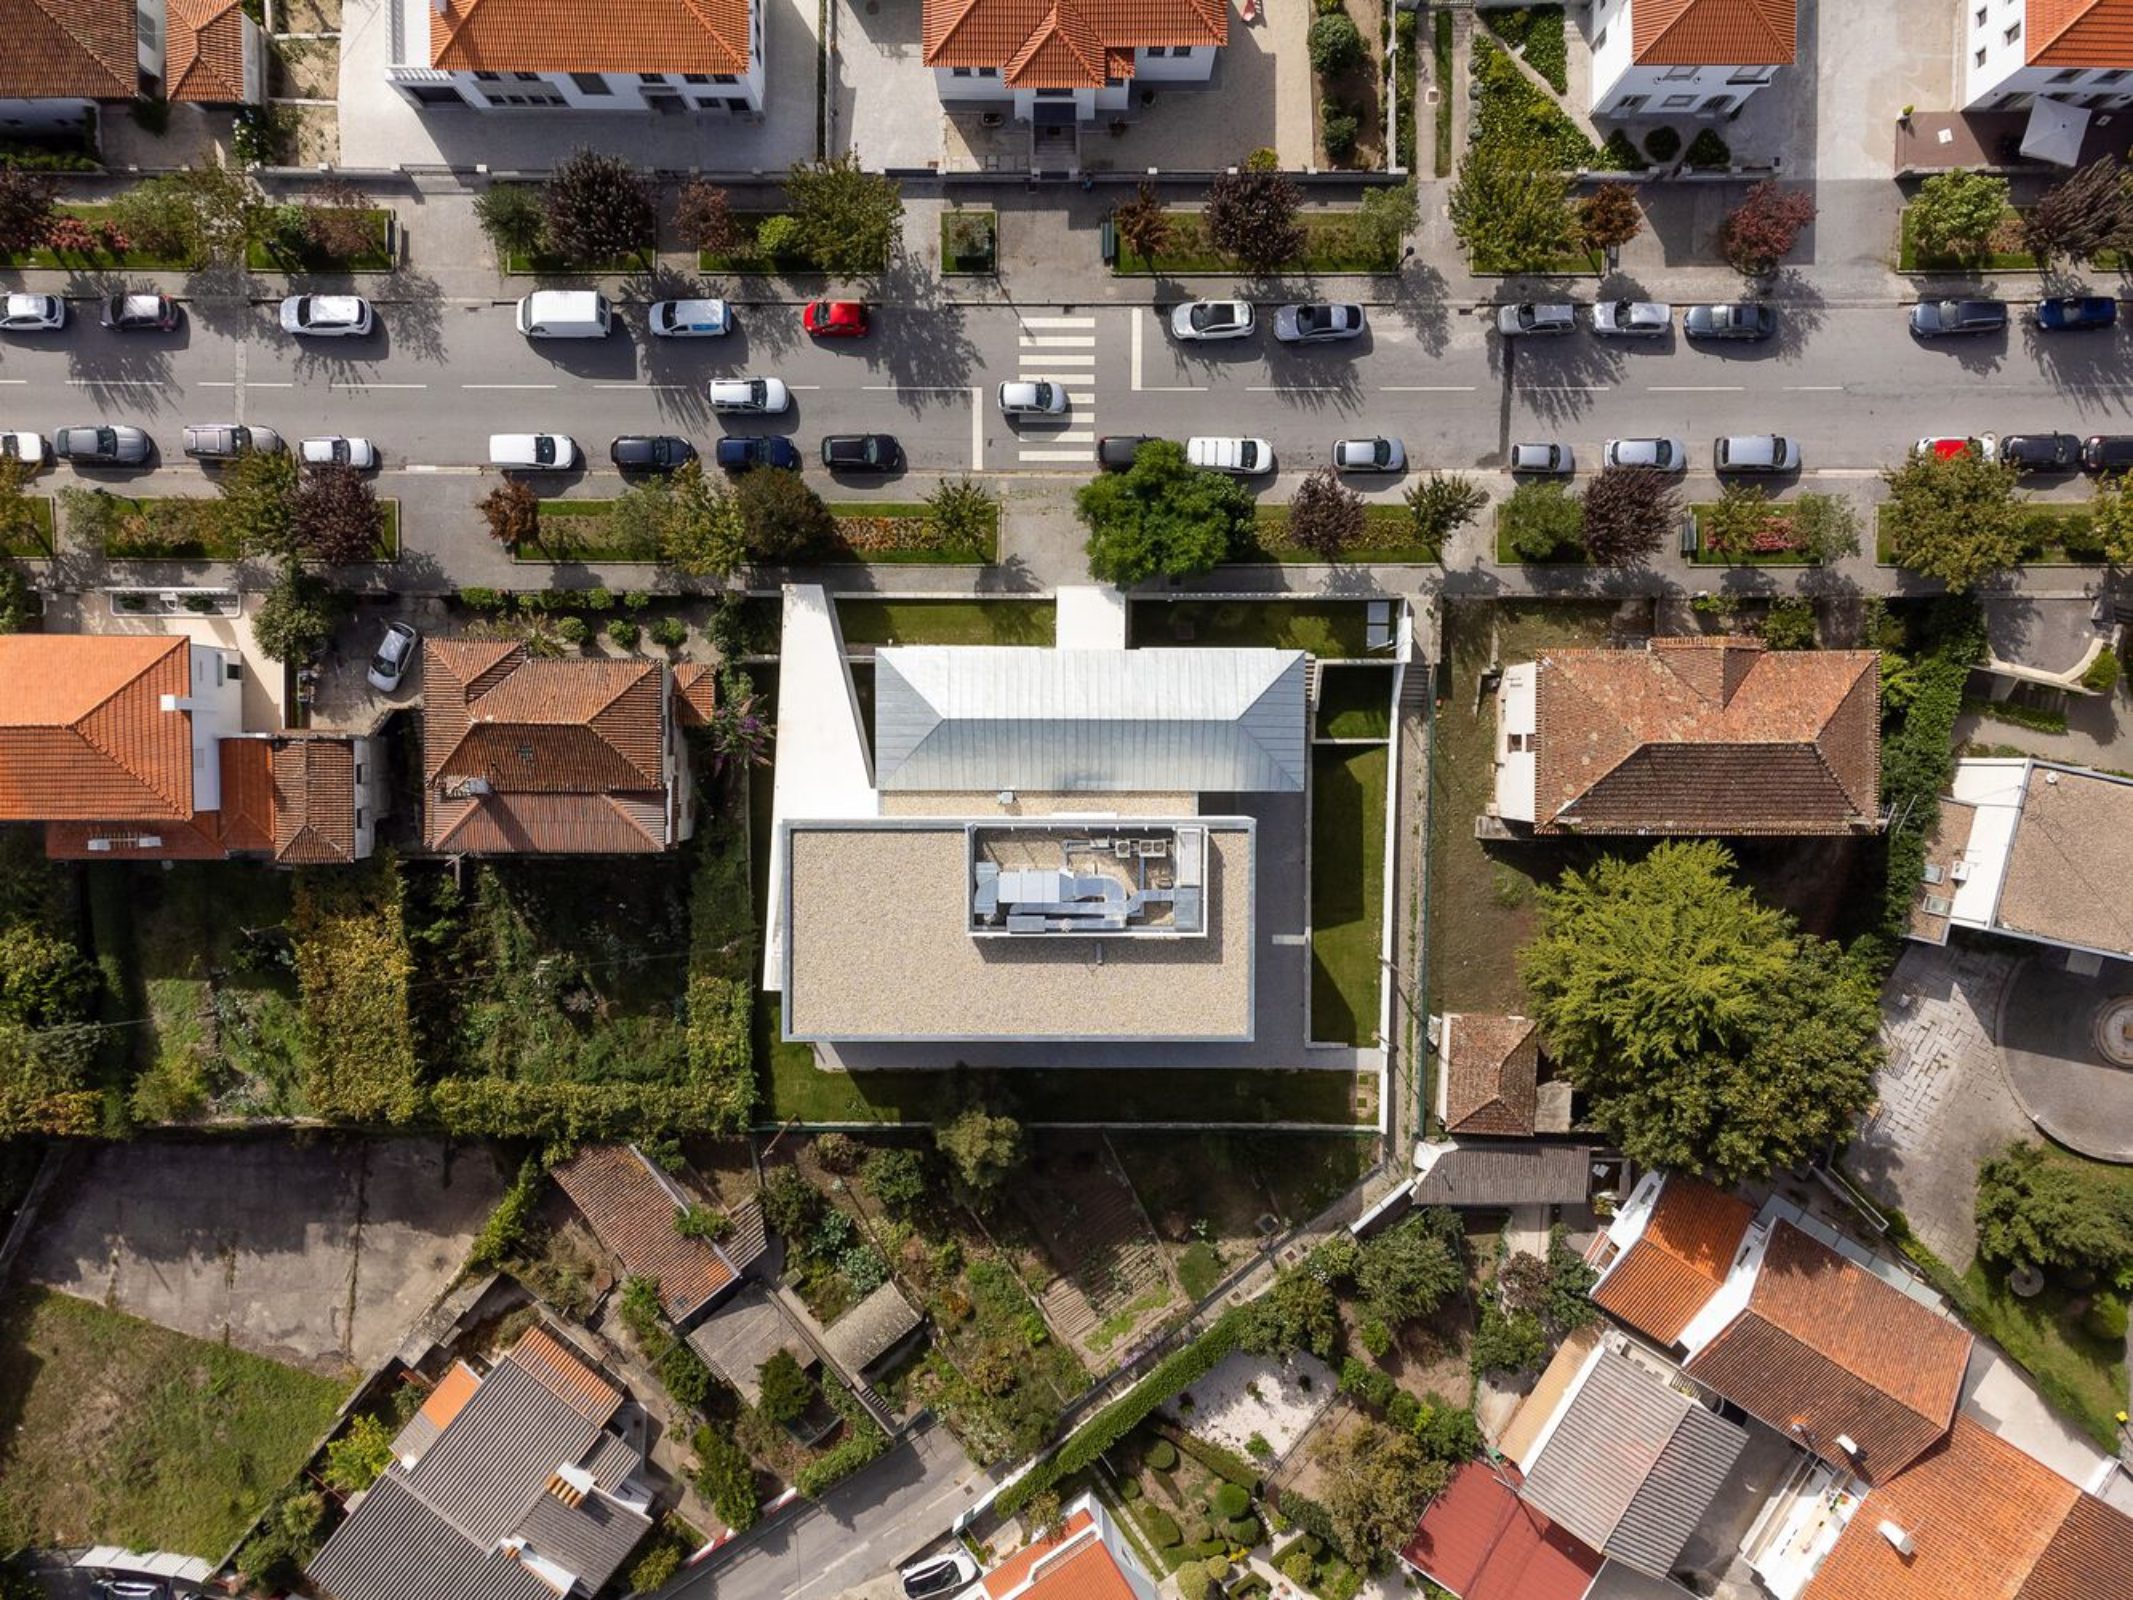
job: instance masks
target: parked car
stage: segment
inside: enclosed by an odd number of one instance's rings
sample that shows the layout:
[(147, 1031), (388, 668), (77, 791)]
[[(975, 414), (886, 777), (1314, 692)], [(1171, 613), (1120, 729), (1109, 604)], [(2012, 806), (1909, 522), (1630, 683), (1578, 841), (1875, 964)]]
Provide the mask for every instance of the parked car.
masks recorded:
[(372, 307), (363, 297), (351, 295), (290, 295), (281, 302), (279, 316), (281, 329), (293, 335), (324, 336), (367, 336), (375, 326)]
[(47, 456), (46, 441), (40, 432), (6, 430), (0, 432), (0, 459), (21, 461), (34, 467), (42, 465)]
[(803, 311), (803, 329), (815, 338), (853, 338), (865, 336), (869, 330), (869, 313), (865, 302), (847, 301), (817, 301), (809, 303)]
[(105, 425), (65, 426), (55, 431), (52, 442), (54, 457), (80, 465), (141, 465), (149, 462), (153, 454), (153, 442), (145, 430), (128, 425)]
[(47, 294), (14, 292), (7, 294), (0, 304), (0, 330), (12, 332), (31, 332), (56, 330), (63, 327), (67, 319), (67, 304), (61, 296)]
[(168, 296), (157, 293), (120, 293), (108, 296), (102, 301), (99, 321), (102, 326), (122, 331), (169, 331), (177, 326), (178, 305)]
[(489, 458), (492, 465), (507, 470), (567, 470), (577, 466), (581, 458), (576, 442), (568, 435), (544, 433), (490, 435)]
[(1577, 331), (1576, 307), (1569, 303), (1520, 303), (1501, 307), (1497, 319), (1497, 330), (1503, 336), (1543, 336), (1566, 335)]
[(656, 301), (648, 309), (648, 326), (653, 335), (661, 337), (722, 337), (732, 332), (733, 320), (728, 302), (716, 297)]
[(711, 381), (709, 391), (711, 408), (716, 413), (761, 414), (781, 414), (790, 407), (790, 397), (786, 384), (778, 378), (754, 377)]
[(696, 457), (695, 447), (686, 439), (675, 436), (627, 435), (614, 438), (610, 446), (610, 462), (620, 471), (671, 472)]
[(1509, 463), (1511, 472), (1541, 475), (1568, 475), (1575, 471), (1574, 449), (1568, 444), (1551, 442), (1523, 442), (1511, 446)]
[(1000, 409), (1007, 417), (1061, 415), (1068, 410), (1067, 396), (1063, 385), (1047, 381), (1008, 381), (1000, 383), (996, 392)]
[(605, 338), (610, 332), (613, 318), (612, 307), (603, 294), (590, 290), (537, 290), (517, 302), (515, 313), (516, 330), (529, 339)]
[(1988, 433), (1978, 436), (1930, 436), (1919, 439), (1913, 447), (1918, 454), (1944, 460), (1973, 451), (1986, 460), (1995, 459), (1997, 449), (1997, 436)]
[(1332, 460), (1336, 471), (1353, 472), (1399, 473), (1407, 469), (1403, 442), (1386, 436), (1337, 440), (1332, 447)]
[(1187, 462), (1193, 466), (1241, 476), (1271, 473), (1275, 466), (1275, 456), (1270, 442), (1260, 438), (1198, 436), (1187, 439), (1186, 450)]
[(736, 474), (760, 466), (798, 471), (802, 465), (802, 458), (792, 440), (784, 436), (759, 435), (755, 436), (730, 436), (719, 439), (715, 446), (715, 463), (722, 469)]
[(2064, 433), (2005, 434), (1999, 439), (1998, 459), (2012, 465), (2020, 472), (2072, 472), (2080, 465), (2082, 457), (2082, 441), (2074, 435)]
[(1911, 310), (1910, 328), (1913, 335), (1921, 339), (1965, 335), (1979, 335), (2003, 331), (2009, 322), (2006, 302), (1993, 299), (1946, 300), (1923, 300)]
[(1778, 324), (1775, 306), (1759, 302), (1739, 302), (1726, 304), (1699, 304), (1685, 308), (1682, 319), (1683, 334), (1693, 340), (1732, 341), (1761, 341), (1774, 336)]
[(299, 459), (306, 466), (344, 465), (360, 470), (368, 470), (378, 466), (379, 456), (374, 444), (367, 438), (336, 435), (307, 437), (299, 444)]
[(1668, 472), (1684, 471), (1687, 464), (1686, 444), (1683, 440), (1657, 437), (1609, 439), (1604, 444), (1602, 461), (1603, 467), (1645, 468)]
[(2031, 319), (2035, 327), (2044, 331), (2087, 331), (2111, 329), (2117, 320), (2117, 301), (2110, 296), (2066, 296), (2044, 299), (2034, 308)]
[(2115, 473), (2133, 470), (2133, 435), (2092, 435), (2084, 441), (2082, 451), (2082, 464), (2088, 471)]
[(820, 460), (827, 470), (842, 473), (885, 473), (900, 469), (904, 458), (899, 442), (891, 435), (879, 433), (824, 436), (820, 444)]
[(1097, 458), (1101, 469), (1113, 471), (1125, 470), (1133, 465), (1141, 446), (1154, 440), (1155, 436), (1137, 435), (1115, 435), (1101, 437), (1097, 442)]
[(1801, 465), (1801, 448), (1797, 441), (1775, 434), (1721, 436), (1714, 441), (1714, 470), (1719, 473), (1775, 473), (1796, 471)]
[(978, 1566), (968, 1554), (960, 1550), (951, 1550), (940, 1555), (924, 1559), (904, 1568), (899, 1575), (905, 1600), (938, 1600), (955, 1595), (978, 1580)]
[(185, 455), (206, 462), (219, 463), (233, 461), (250, 452), (268, 454), (280, 452), (284, 447), (281, 437), (271, 428), (236, 423), (222, 424), (188, 425), (183, 429), (183, 451)]
[(1365, 313), (1360, 305), (1339, 303), (1284, 304), (1275, 312), (1274, 337), (1282, 343), (1308, 343), (1340, 341), (1360, 337), (1366, 329)]
[(1593, 309), (1593, 331), (1596, 335), (1627, 337), (1664, 337), (1672, 328), (1672, 308), (1664, 303), (1621, 299), (1596, 304)]
[(391, 693), (399, 686), (409, 664), (414, 658), (420, 635), (414, 627), (404, 622), (394, 621), (389, 623), (368, 668), (367, 680), (372, 687), (384, 693)]
[(1173, 310), (1170, 323), (1173, 336), (1181, 341), (1198, 342), (1238, 339), (1250, 336), (1255, 330), (1256, 323), (1254, 309), (1248, 302), (1232, 301), (1195, 301), (1179, 305)]
[(100, 1600), (171, 1600), (171, 1588), (167, 1580), (157, 1578), (108, 1576), (95, 1579), (94, 1592)]

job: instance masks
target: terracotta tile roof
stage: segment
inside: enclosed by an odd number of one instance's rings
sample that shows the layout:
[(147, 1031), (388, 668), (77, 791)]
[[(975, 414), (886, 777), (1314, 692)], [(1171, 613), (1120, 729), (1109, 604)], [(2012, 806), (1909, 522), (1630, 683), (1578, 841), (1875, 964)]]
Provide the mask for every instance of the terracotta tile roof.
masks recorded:
[(682, 1236), (674, 1227), (680, 1201), (633, 1147), (622, 1145), (588, 1146), (554, 1172), (557, 1181), (604, 1245), (621, 1259), (629, 1275), (657, 1279), (668, 1315), (676, 1321), (686, 1321), (735, 1280), (735, 1272), (714, 1245)]
[[(1445, 1490), (1428, 1505), (1413, 1536), (1401, 1552), (1404, 1561), (1461, 1600), (1582, 1600), (1604, 1559), (1522, 1500), (1482, 1462), (1463, 1464)], [(1523, 1480), (1518, 1469), (1505, 1462), (1500, 1469), (1513, 1486)]]
[(2026, 23), (2027, 62), (2040, 66), (2133, 69), (2133, 0), (2028, 0)]
[(479, 1386), (480, 1376), (463, 1362), (456, 1362), (434, 1388), (417, 1413), (440, 1432), (454, 1419)]
[(132, 99), (139, 88), (135, 7), (130, 0), (0, 0), (0, 35), (8, 44), (0, 54), (0, 99), (78, 98), (83, 99)]
[(1534, 1131), (1539, 1053), (1537, 1025), (1524, 1017), (1461, 1012), (1445, 1017), (1446, 1132), (1457, 1135), (1530, 1136)]
[[(453, 851), (633, 853), (666, 848), (668, 827), (664, 767), (663, 664), (646, 661), (534, 660), (521, 645), (495, 641), (431, 640), (424, 643), (425, 705), (423, 737), (427, 841), (432, 849)], [(486, 794), (450, 793), (473, 779), (488, 785)]]
[(924, 0), (922, 19), (923, 62), (928, 66), (979, 66), (1000, 68), (1005, 84), (1019, 88), (1101, 87), (1109, 77), (1131, 78), (1134, 49), (1145, 47), (1220, 46), (1227, 43), (1228, 0)]
[(536, 1324), (525, 1332), (503, 1357), (522, 1369), (552, 1395), (589, 1422), (603, 1427), (621, 1405), (622, 1393), (544, 1327)]
[(274, 848), (275, 810), (275, 742), (268, 739), (230, 738), (219, 741), (218, 754), (221, 778), (220, 836), (226, 852), (271, 852)]
[[(2073, 1484), (1966, 1416), (1958, 1416), (1948, 1434), (1867, 1496), (1803, 1593), (1804, 1600), (2008, 1600), (2033, 1594), (2026, 1584), (2080, 1494)], [(1904, 1557), (1878, 1530), (1884, 1520), (1912, 1535), (1914, 1553)], [(2056, 1592), (2067, 1600), (2103, 1600), (2111, 1589), (2088, 1585)]]
[(246, 100), (246, 19), (239, 0), (167, 0), (165, 90), (168, 100), (220, 104), (239, 103)]
[(276, 740), (272, 768), (274, 833), (272, 847), (277, 861), (293, 865), (345, 863), (354, 861), (357, 841), (353, 742), (345, 739), (305, 738)]
[[(55, 822), (45, 826), (45, 847), (48, 857), (55, 860), (220, 860), (228, 855), (219, 814), (205, 811), (185, 821), (115, 820)], [(159, 841), (153, 848), (139, 843), (149, 837)], [(105, 848), (91, 850), (91, 841), (101, 842)]]
[(1561, 650), (1541, 658), (1537, 675), (1535, 832), (1674, 833), (1695, 835), (1846, 834), (1871, 826), (1879, 810), (1879, 665), (1875, 651), (1766, 652), (1755, 639), (1654, 639), (1647, 650)]
[(589, 7), (576, 0), (445, 0), (431, 11), (431, 65), (439, 69), (550, 72), (689, 72), (741, 74), (750, 70), (751, 0), (638, 0), (629, 6)]
[(717, 682), (715, 669), (703, 663), (685, 662), (674, 668), (674, 682), (676, 714), (684, 727), (702, 727), (715, 715)]
[(1835, 1438), (1848, 1435), (1860, 1448), (1852, 1466), (1870, 1482), (1883, 1483), (1939, 1440), (1953, 1416), (1973, 1340), (1969, 1330), (1920, 1303), (1783, 1220), (1777, 1220), (1745, 1309), (1684, 1365), (1687, 1372), (1782, 1433), (1798, 1427), (1813, 1436), (1816, 1452), (1843, 1463)]
[(1094, 1521), (1085, 1508), (1069, 1516), (1058, 1540), (1032, 1543), (982, 1579), (982, 1589), (991, 1600), (1075, 1600), (1137, 1600), (1137, 1596), (1102, 1539), (1089, 1531)]
[(1644, 1232), (1593, 1290), (1591, 1298), (1620, 1322), (1670, 1346), (1724, 1280), (1755, 1213), (1746, 1203), (1686, 1174), (1669, 1175)]
[(161, 696), (184, 697), (189, 691), (190, 652), (186, 639), (149, 636), (15, 635), (0, 637), (0, 681), (9, 687), (0, 702), (0, 820), (98, 820), (183, 821), (193, 816), (190, 713), (160, 709)]
[(1639, 65), (1694, 66), (1790, 65), (1795, 61), (1797, 29), (1795, 0), (1631, 0), (1632, 60)]
[(2076, 1499), (2016, 1595), (2016, 1600), (2089, 1600), (2093, 1597), (2133, 1597), (2133, 1517), (2086, 1492)]

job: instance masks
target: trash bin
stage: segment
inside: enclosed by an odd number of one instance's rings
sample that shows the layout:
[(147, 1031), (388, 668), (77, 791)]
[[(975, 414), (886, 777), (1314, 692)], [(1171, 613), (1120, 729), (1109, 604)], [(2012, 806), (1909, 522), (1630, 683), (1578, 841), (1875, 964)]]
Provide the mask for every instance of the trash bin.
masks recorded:
[(1117, 239), (1115, 225), (1108, 215), (1101, 223), (1100, 232), (1101, 257), (1106, 266), (1114, 266), (1117, 258)]

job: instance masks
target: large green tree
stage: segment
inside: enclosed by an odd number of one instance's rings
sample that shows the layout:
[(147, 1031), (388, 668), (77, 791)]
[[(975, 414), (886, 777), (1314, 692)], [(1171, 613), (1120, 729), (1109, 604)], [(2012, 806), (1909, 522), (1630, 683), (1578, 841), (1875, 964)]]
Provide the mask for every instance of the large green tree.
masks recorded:
[(1536, 139), (1484, 139), (1469, 147), (1448, 202), (1454, 231), (1477, 269), (1513, 273), (1545, 270), (1578, 244), (1581, 234), (1581, 215), (1571, 199), (1568, 184), (1546, 144)]
[(1392, 1327), (1429, 1315), (1464, 1286), (1466, 1275), (1455, 1232), (1448, 1232), (1431, 1212), (1418, 1213), (1362, 1244), (1354, 1278), (1370, 1314)]
[(1425, 1505), (1450, 1482), (1450, 1466), (1432, 1458), (1424, 1442), (1415, 1435), (1372, 1421), (1325, 1438), (1313, 1452), (1323, 1474), (1318, 1494), (1330, 1514), (1337, 1541), (1352, 1558), (1366, 1562), (1375, 1552), (1399, 1549), (1412, 1536)]
[(788, 173), (785, 186), (801, 247), (821, 269), (834, 274), (857, 275), (882, 272), (901, 237), (903, 204), (900, 187), (893, 179), (864, 171), (855, 152), (848, 150), (831, 159), (795, 164)]
[(1155, 576), (1185, 576), (1205, 571), (1228, 556), (1237, 538), (1251, 526), (1254, 504), (1243, 486), (1228, 476), (1188, 465), (1181, 444), (1159, 439), (1143, 445), (1127, 471), (1102, 475), (1076, 493), (1077, 512), (1091, 531), (1085, 548), (1093, 577), (1127, 587)]
[(1977, 1196), (1977, 1235), (1980, 1254), (2003, 1265), (2024, 1262), (2043, 1268), (2113, 1272), (2133, 1263), (2133, 1181), (2097, 1163), (2050, 1151), (2035, 1142), (2018, 1142), (1980, 1168)]
[(1897, 564), (1943, 581), (1954, 591), (1968, 590), (1993, 573), (2018, 564), (2023, 550), (2022, 513), (2015, 499), (2016, 471), (2010, 464), (1986, 459), (1980, 451), (1965, 450), (1949, 456), (1913, 451), (1903, 465), (1882, 474), (1890, 494), (1880, 510), (1881, 528), (1890, 539)]
[(1833, 944), (1799, 932), (1792, 918), (1732, 880), (1733, 857), (1716, 842), (1663, 842), (1640, 862), (1609, 857), (1541, 892), (1541, 930), (1518, 961), (1549, 1048), (1588, 1101), (1591, 1117), (1640, 1165), (1703, 1171), (1728, 1184), (1800, 1164), (1849, 1137), (1855, 1118), (1871, 1098), (1871, 1076), (1880, 1059), (1878, 986), (1866, 964)]
[(1958, 168), (1926, 178), (1907, 210), (1913, 243), (1924, 254), (1966, 256), (1982, 253), (2009, 210), (2010, 187), (2007, 179)]

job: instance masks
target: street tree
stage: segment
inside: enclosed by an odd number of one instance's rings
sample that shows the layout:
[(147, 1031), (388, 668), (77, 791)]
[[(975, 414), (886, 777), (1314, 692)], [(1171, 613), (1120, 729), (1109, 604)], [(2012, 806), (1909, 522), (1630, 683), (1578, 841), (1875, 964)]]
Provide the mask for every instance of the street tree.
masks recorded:
[(533, 253), (542, 246), (545, 227), (545, 211), (540, 190), (529, 183), (492, 184), (474, 199), (476, 221), (501, 257)]
[(654, 243), (657, 218), (655, 198), (650, 183), (629, 161), (619, 156), (580, 147), (552, 171), (543, 194), (545, 247), (568, 264), (599, 265), (636, 255)]
[(1399, 1550), (1412, 1536), (1425, 1506), (1449, 1483), (1451, 1468), (1432, 1457), (1416, 1434), (1370, 1420), (1348, 1429), (1332, 1431), (1313, 1451), (1322, 1475), (1317, 1493), (1330, 1515), (1337, 1542), (1356, 1562), (1369, 1562), (1378, 1552)]
[(796, 164), (788, 171), (786, 190), (801, 247), (824, 272), (851, 276), (883, 272), (902, 235), (903, 201), (900, 186), (892, 179), (862, 169), (856, 151), (848, 150), (831, 159)]
[(2128, 196), (2125, 166), (2118, 157), (2107, 155), (2050, 186), (2023, 215), (2022, 228), (2026, 247), (2044, 267), (2060, 259), (2072, 264), (2088, 261), (2107, 249), (2122, 248), (2133, 234), (2133, 197)]
[(1471, 524), (1488, 503), (1488, 494), (1477, 481), (1462, 475), (1436, 472), (1410, 486), (1403, 495), (1417, 541), (1440, 548), (1456, 530)]
[(1772, 272), (1796, 244), (1800, 235), (1816, 216), (1816, 207), (1807, 189), (1786, 187), (1768, 178), (1752, 186), (1735, 209), (1727, 215), (1720, 229), (1719, 250), (1724, 259), (1743, 275), (1754, 277)]
[(1076, 493), (1077, 512), (1090, 531), (1086, 549), (1091, 574), (1100, 581), (1130, 586), (1156, 576), (1185, 576), (1205, 571), (1227, 558), (1238, 539), (1253, 523), (1253, 501), (1240, 483), (1226, 475), (1189, 466), (1181, 444), (1156, 439), (1140, 447), (1132, 466), (1122, 473), (1103, 473)]
[(682, 185), (677, 197), (673, 230), (680, 242), (691, 249), (718, 255), (731, 254), (752, 241), (749, 231), (734, 215), (728, 190), (701, 179), (692, 179)]
[(1588, 248), (1596, 250), (1617, 249), (1633, 240), (1642, 229), (1643, 220), (1634, 189), (1626, 184), (1611, 183), (1601, 185), (1579, 203), (1579, 227), (1583, 241)]
[(24, 252), (46, 242), (59, 184), (58, 176), (13, 166), (0, 166), (0, 250), (11, 253)]
[(1579, 536), (1589, 557), (1602, 565), (1629, 566), (1654, 554), (1679, 515), (1679, 499), (1671, 476), (1648, 468), (1605, 467), (1584, 493)]
[(1330, 563), (1336, 563), (1363, 535), (1365, 519), (1362, 495), (1344, 485), (1330, 468), (1321, 468), (1308, 475), (1298, 487), (1288, 508), (1287, 536), (1292, 543)]
[(2010, 188), (2007, 179), (1958, 168), (1926, 178), (1907, 210), (1913, 242), (1921, 255), (1967, 257), (1983, 253), (2009, 212)]
[(1788, 913), (1761, 904), (1750, 889), (1732, 880), (1733, 856), (1715, 841), (1666, 842), (1638, 862), (1610, 856), (1540, 892), (1540, 930), (1518, 958), (1547, 1046), (1586, 1101), (1593, 1121), (1641, 1165), (1701, 1171), (1728, 1185), (1801, 1164), (1849, 1138), (1872, 1093), (1872, 1076), (1880, 1060), (1878, 982), (1867, 961), (1799, 931)]
[(351, 466), (337, 464), (316, 468), (306, 475), (296, 492), (295, 507), (298, 543), (309, 558), (327, 566), (375, 560), (384, 532), (384, 511), (369, 480)]
[(833, 544), (837, 534), (836, 521), (827, 506), (796, 470), (762, 468), (742, 474), (732, 492), (748, 557), (761, 564), (791, 564), (819, 554)]
[(517, 479), (507, 479), (478, 502), (478, 507), (493, 538), (507, 547), (537, 542), (539, 534), (539, 498), (528, 485)]
[(1358, 204), (1351, 226), (1358, 253), (1384, 265), (1388, 270), (1400, 263), (1402, 244), (1419, 223), (1419, 201), (1415, 185), (1410, 182), (1400, 185), (1374, 188), (1365, 192)]
[(1545, 563), (1576, 558), (1581, 550), (1582, 511), (1579, 500), (1560, 483), (1546, 479), (1530, 479), (1518, 484), (1500, 508), (1498, 525), (1505, 544), (1517, 560), (1528, 563)]
[(269, 659), (284, 663), (303, 661), (323, 647), (343, 609), (342, 598), (323, 581), (304, 571), (296, 561), (287, 561), (252, 622), (256, 642)]
[(659, 558), (683, 575), (698, 577), (726, 577), (743, 565), (748, 555), (746, 528), (733, 494), (704, 473), (699, 461), (691, 460), (672, 476), (672, 502), (660, 535)]
[(2015, 498), (2016, 472), (2012, 464), (1988, 459), (1978, 450), (1965, 450), (1948, 456), (1913, 451), (1903, 465), (1882, 474), (1889, 493), (1879, 512), (1881, 529), (1890, 539), (1897, 564), (1946, 583), (1954, 591), (1968, 590), (1992, 574), (2016, 565), (2023, 554), (2022, 511)]
[(1167, 249), (1173, 234), (1168, 212), (1161, 201), (1153, 184), (1144, 180), (1139, 184), (1133, 197), (1114, 208), (1112, 222), (1121, 248), (1124, 252), (1151, 264)]
[(1476, 269), (1515, 273), (1547, 270), (1579, 243), (1579, 215), (1570, 198), (1568, 185), (1547, 145), (1535, 138), (1510, 137), (1481, 140), (1468, 147), (1449, 201), (1449, 214), (1456, 234)]
[(288, 558), (301, 553), (302, 543), (297, 511), (298, 467), (287, 451), (249, 449), (223, 469), (220, 477), (221, 513), (229, 537), (246, 555)]
[(1787, 505), (1795, 547), (1824, 565), (1829, 565), (1859, 552), (1861, 532), (1859, 515), (1852, 501), (1845, 496), (1823, 492), (1809, 492), (1798, 496)]
[(1208, 238), (1216, 248), (1256, 273), (1273, 273), (1302, 256), (1307, 236), (1298, 216), (1302, 195), (1296, 184), (1281, 172), (1247, 171), (1220, 173), (1210, 185), (1203, 219)]
[(2121, 480), (2100, 477), (2087, 508), (2094, 536), (2099, 543), (2105, 559), (2115, 565), (2133, 565), (2133, 498)]

